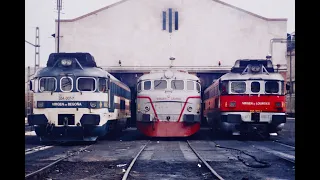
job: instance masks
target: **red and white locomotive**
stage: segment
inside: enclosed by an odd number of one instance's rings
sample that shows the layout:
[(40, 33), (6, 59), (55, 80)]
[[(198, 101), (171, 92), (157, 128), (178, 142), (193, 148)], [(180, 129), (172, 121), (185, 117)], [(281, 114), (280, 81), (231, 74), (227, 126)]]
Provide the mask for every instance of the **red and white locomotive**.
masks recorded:
[(148, 74), (145, 74), (138, 79), (137, 90), (137, 117), (136, 121), (137, 129), (145, 135), (152, 137), (185, 137), (190, 136), (195, 133), (200, 129), (201, 113), (201, 89), (199, 77), (182, 71), (166, 70), (161, 70), (159, 71), (153, 71)]
[(223, 75), (204, 91), (204, 100), (205, 106), (203, 114), (210, 126), (215, 130), (232, 133), (234, 135), (247, 134), (245, 133), (257, 132), (265, 138), (269, 138), (270, 133), (276, 133), (282, 129), (286, 119), (284, 80), (283, 76), (279, 73), (275, 73), (271, 60), (237, 60), (230, 73)]

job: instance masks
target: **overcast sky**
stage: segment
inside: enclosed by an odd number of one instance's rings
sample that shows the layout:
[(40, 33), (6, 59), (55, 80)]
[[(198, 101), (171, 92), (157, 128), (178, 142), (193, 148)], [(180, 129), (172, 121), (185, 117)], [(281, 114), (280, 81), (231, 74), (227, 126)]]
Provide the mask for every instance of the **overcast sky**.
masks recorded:
[[(44, 66), (50, 53), (55, 52), (54, 38), (50, 35), (55, 33), (55, 19), (57, 19), (56, 0), (25, 0), (25, 40), (35, 44), (35, 27), (39, 26), (40, 32), (40, 66)], [(256, 14), (269, 18), (288, 18), (287, 27), (287, 32), (290, 33), (295, 31), (295, 0), (221, 0), (223, 1)], [(61, 16), (61, 19), (69, 19), (77, 17), (101, 8), (110, 4), (121, 0), (63, 0), (63, 8)], [(26, 43), (25, 44), (25, 66), (34, 66), (34, 47)]]

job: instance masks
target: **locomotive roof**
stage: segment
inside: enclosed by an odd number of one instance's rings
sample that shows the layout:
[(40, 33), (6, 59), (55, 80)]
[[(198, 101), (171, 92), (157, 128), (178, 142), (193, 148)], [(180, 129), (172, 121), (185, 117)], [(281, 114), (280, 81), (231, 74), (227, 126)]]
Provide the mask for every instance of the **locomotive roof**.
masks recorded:
[(273, 65), (271, 60), (257, 59), (241, 59), (237, 60), (232, 68), (231, 67), (231, 72), (236, 73), (240, 73), (244, 71), (248, 66), (255, 66), (259, 65), (264, 67), (268, 72), (274, 72), (274, 70)]
[(228, 73), (220, 77), (221, 80), (243, 80), (256, 79), (260, 79), (260, 78), (264, 80), (284, 80), (283, 76), (282, 75), (278, 73), (260, 74), (244, 74), (242, 75), (238, 73)]
[(83, 69), (65, 69), (53, 67), (46, 67), (42, 69), (41, 69), (36, 72), (35, 78), (44, 77), (53, 77), (60, 76), (60, 74), (72, 74), (77, 77), (103, 77), (107, 78), (109, 76), (111, 80), (123, 83), (116, 78), (112, 75), (106, 71), (100, 68), (94, 67), (83, 67)]
[[(157, 80), (162, 78), (163, 80), (167, 79), (165, 78), (165, 74), (166, 70), (162, 70), (164, 71), (152, 71), (148, 74), (145, 74), (141, 76), (138, 80), (138, 81), (145, 80), (153, 80), (153, 79)], [(192, 74), (190, 74), (186, 72), (182, 72), (175, 70), (169, 70), (173, 73), (173, 77), (170, 79), (178, 78), (176, 79), (190, 80), (194, 80), (196, 81), (200, 79), (196, 76)]]
[(69, 53), (62, 52), (58, 53), (51, 53), (49, 56), (47, 63), (47, 67), (52, 67), (57, 63), (55, 62), (62, 60), (60, 59), (69, 58), (76, 58), (79, 63), (84, 67), (97, 67), (94, 57), (89, 53), (87, 52), (81, 52)]
[[(37, 71), (35, 76), (33, 77), (45, 77), (52, 76), (50, 77), (59, 76), (61, 73), (66, 74), (72, 74), (77, 77), (81, 76), (98, 77), (107, 77), (109, 76), (111, 80), (117, 81), (121, 82), (119, 80), (112, 75), (106, 71), (98, 67), (97, 66), (94, 58), (90, 53), (86, 52), (71, 52), (67, 53), (65, 52), (62, 52), (58, 53), (51, 53), (49, 56), (47, 63), (47, 67)], [(61, 68), (56, 64), (60, 62), (61, 62), (62, 59), (75, 59), (76, 62), (72, 62), (74, 63), (78, 63), (82, 66), (81, 67), (80, 69), (74, 68)]]

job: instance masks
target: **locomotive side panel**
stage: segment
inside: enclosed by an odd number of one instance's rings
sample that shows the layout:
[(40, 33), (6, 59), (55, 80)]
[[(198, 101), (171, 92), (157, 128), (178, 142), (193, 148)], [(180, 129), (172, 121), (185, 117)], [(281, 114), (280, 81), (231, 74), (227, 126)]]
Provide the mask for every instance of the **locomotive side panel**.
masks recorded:
[(220, 92), (219, 88), (220, 88), (219, 84), (219, 80), (217, 80), (210, 86), (205, 90), (204, 95), (204, 104), (205, 104), (203, 113), (209, 126), (211, 127), (218, 126), (214, 124), (214, 121), (218, 121), (216, 120), (219, 119), (220, 115)]

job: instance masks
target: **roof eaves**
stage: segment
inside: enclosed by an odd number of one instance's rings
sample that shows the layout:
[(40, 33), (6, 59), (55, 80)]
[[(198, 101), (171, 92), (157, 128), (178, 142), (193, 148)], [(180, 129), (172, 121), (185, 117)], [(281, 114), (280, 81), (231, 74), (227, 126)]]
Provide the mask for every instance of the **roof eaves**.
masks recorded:
[[(232, 8), (238, 10), (256, 17), (267, 21), (287, 21), (287, 18), (266, 18), (251, 12), (245, 10), (232, 5), (219, 0), (211, 0), (216, 2)], [(117, 2), (99, 9), (97, 10), (84, 15), (73, 19), (65, 19), (59, 21), (61, 22), (73, 22), (84, 18), (95, 14), (102, 11), (110, 8), (125, 2), (130, 0), (121, 0)], [(55, 20), (56, 22), (59, 20)]]
[[(103, 11), (110, 8), (125, 2), (129, 0), (121, 0), (117, 2), (104, 7), (94, 11), (78, 17), (73, 19), (66, 19), (60, 20), (60, 22), (73, 22), (84, 18), (95, 14), (99, 12)], [(57, 19), (56, 18), (55, 22), (59, 21)]]
[(287, 18), (267, 18), (256, 14), (240, 8), (224, 2), (219, 0), (211, 0), (216, 2), (232, 8), (243, 12), (251, 15), (264, 20), (269, 21), (287, 21)]

